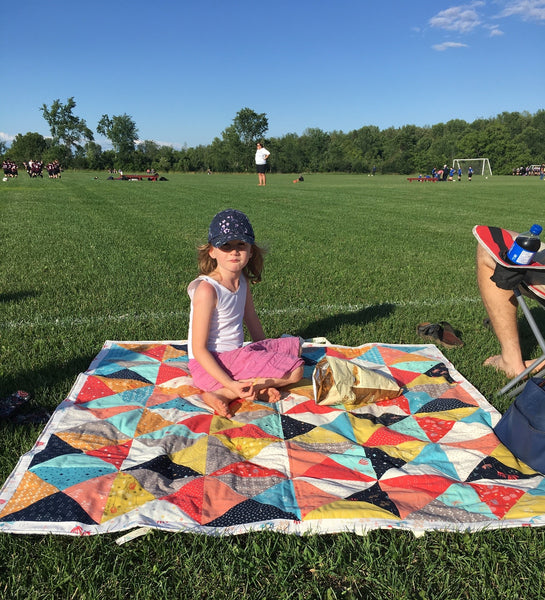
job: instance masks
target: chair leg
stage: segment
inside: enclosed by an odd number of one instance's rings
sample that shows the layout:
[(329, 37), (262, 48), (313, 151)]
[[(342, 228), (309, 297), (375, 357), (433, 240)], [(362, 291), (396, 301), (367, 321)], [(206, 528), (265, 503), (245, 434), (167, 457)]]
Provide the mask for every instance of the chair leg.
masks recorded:
[(523, 386), (516, 386), (523, 379), (545, 360), (545, 340), (542, 335), (521, 293), (519, 288), (515, 288), (514, 294), (535, 337), (538, 344), (542, 351), (542, 355), (537, 359), (528, 367), (524, 371), (514, 378), (505, 386), (497, 392), (497, 396), (501, 396), (509, 392), (508, 397), (513, 397), (519, 393)]

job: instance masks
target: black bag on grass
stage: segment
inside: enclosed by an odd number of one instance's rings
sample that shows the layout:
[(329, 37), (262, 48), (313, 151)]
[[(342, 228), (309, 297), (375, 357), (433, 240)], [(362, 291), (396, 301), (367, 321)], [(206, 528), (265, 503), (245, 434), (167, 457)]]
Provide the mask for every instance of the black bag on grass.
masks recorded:
[(514, 401), (504, 414), (494, 429), (495, 433), (502, 443), (519, 459), (538, 472), (545, 474), (545, 378), (531, 378), (526, 384), (522, 392)]

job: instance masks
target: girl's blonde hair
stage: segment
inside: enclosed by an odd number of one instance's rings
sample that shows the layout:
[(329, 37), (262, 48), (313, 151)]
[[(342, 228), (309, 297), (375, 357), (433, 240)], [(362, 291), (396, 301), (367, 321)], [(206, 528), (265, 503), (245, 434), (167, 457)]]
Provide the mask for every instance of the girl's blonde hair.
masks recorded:
[[(251, 246), (251, 256), (246, 266), (244, 267), (243, 272), (252, 284), (260, 282), (264, 264), (264, 258), (265, 250), (254, 244)], [(208, 275), (217, 268), (217, 261), (211, 257), (209, 251), (213, 246), (209, 242), (198, 247), (198, 258), (199, 275)]]

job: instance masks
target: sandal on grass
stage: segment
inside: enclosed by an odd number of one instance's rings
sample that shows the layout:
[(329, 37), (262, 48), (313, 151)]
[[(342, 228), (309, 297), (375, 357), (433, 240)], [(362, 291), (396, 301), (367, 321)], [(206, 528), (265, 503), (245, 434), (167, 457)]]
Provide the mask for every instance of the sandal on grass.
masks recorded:
[(29, 393), (23, 390), (19, 390), (4, 398), (0, 399), (0, 418), (8, 418), (15, 413), (18, 409), (29, 401), (31, 397)]
[(462, 347), (464, 344), (450, 324), (444, 320), (438, 323), (432, 323), (426, 322), (418, 324), (416, 331), (419, 336), (433, 341), (447, 348), (451, 348)]

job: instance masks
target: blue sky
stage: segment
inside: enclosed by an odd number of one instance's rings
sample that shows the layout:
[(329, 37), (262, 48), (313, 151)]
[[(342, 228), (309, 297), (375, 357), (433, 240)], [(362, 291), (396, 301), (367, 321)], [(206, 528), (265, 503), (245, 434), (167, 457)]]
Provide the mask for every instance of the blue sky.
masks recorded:
[(63, 104), (71, 96), (76, 100), (75, 112), (95, 132), (100, 116), (129, 114), (136, 123), (140, 138), (180, 147), (208, 144), (222, 133), (243, 106), (268, 116), (269, 136), (300, 135), (307, 128), (346, 132), (371, 124), (382, 129), (410, 124), (424, 126), (459, 118), (468, 121), (514, 111), (534, 113), (545, 108), (545, 0), (480, 0), (465, 3), (415, 0), (380, 1), (354, 0), (281, 0), (259, 3), (242, 0), (211, 0), (203, 3), (185, 0), (118, 0), (85, 2), (61, 0), (51, 3), (29, 0), (10, 4), (4, 14), (0, 42), (3, 81), (0, 85), (0, 139), (9, 142), (17, 133), (38, 132), (47, 137), (49, 129), (39, 108), (59, 98)]

